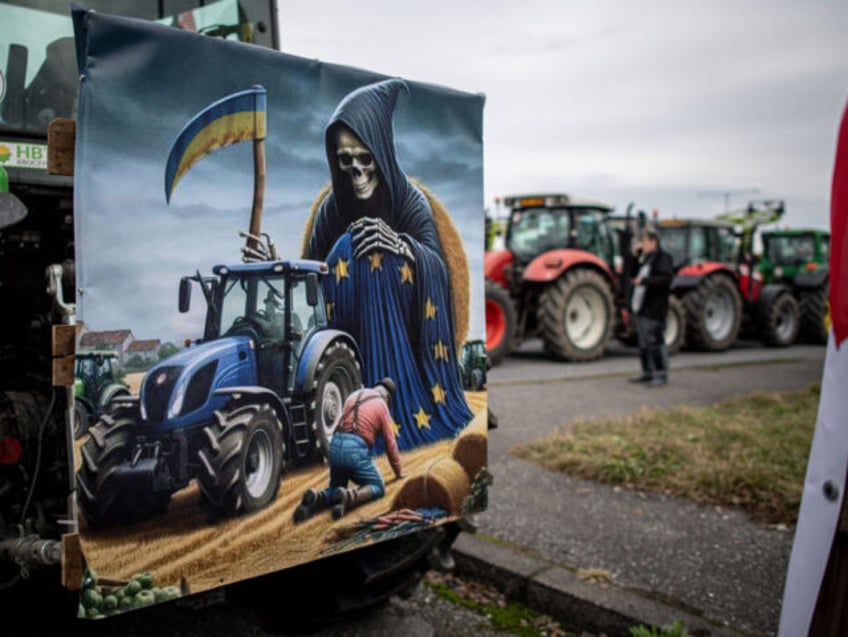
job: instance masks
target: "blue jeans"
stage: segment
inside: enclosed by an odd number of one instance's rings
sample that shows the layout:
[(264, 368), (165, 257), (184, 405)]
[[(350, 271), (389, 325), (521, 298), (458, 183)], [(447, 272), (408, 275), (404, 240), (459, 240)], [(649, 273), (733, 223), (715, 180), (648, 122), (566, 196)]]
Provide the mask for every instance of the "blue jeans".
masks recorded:
[(330, 477), (329, 487), (324, 490), (325, 501), (329, 502), (333, 491), (339, 487), (347, 487), (350, 480), (359, 486), (368, 486), (371, 490), (375, 499), (382, 497), (385, 493), (385, 485), (383, 477), (372, 458), (370, 449), (364, 439), (355, 434), (336, 432), (331, 441), (329, 453)]
[(665, 341), (665, 321), (660, 321), (636, 314), (636, 323), (638, 342), (643, 374), (645, 376), (667, 379), (668, 373), (668, 353)]

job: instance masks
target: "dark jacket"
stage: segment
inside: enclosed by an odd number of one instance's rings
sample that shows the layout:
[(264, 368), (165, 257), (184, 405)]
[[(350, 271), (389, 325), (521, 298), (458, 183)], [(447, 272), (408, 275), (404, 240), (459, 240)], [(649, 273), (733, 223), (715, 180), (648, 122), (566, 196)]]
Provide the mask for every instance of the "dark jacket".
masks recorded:
[[(645, 287), (645, 296), (637, 315), (657, 320), (665, 321), (668, 309), (668, 298), (672, 281), (674, 274), (671, 256), (659, 247), (650, 257), (650, 267), (647, 278), (642, 282)], [(636, 278), (643, 264), (642, 259), (634, 259), (631, 268), (631, 278)], [(635, 285), (631, 297), (635, 291)]]

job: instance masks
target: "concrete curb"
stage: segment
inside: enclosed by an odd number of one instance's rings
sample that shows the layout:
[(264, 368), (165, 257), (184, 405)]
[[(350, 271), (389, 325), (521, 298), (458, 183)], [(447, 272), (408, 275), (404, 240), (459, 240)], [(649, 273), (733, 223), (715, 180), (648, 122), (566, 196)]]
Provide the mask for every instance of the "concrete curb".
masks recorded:
[(639, 624), (662, 626), (681, 620), (692, 637), (738, 637), (745, 634), (709, 621), (680, 608), (663, 603), (642, 593), (610, 584), (593, 584), (580, 579), (574, 571), (467, 532), (459, 535), (452, 548), (457, 573), (494, 585), (509, 598), (520, 601), (533, 609), (547, 614), (575, 627), (611, 637), (632, 637), (628, 627)]

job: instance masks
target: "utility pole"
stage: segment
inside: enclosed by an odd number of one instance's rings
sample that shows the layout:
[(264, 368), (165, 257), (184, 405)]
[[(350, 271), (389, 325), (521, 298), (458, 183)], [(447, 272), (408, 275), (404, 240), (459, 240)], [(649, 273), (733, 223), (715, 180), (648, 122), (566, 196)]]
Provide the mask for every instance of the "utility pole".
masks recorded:
[(745, 194), (755, 194), (759, 192), (759, 188), (751, 188), (747, 189), (719, 190), (703, 191), (698, 193), (698, 196), (724, 196), (725, 212), (730, 210), (729, 204), (731, 196)]

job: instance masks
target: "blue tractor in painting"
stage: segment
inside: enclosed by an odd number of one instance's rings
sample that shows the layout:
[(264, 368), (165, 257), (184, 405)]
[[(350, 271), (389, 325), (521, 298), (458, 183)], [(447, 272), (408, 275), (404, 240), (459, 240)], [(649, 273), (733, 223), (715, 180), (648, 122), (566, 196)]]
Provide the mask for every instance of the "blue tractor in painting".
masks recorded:
[(262, 509), (276, 497), (284, 468), (321, 461), (325, 457), (347, 394), (362, 385), (360, 354), (352, 336), (328, 326), (320, 282), (328, 267), (320, 261), (272, 261), (215, 266), (212, 276), (193, 275), (180, 280), (179, 310), (189, 312), (192, 284), (199, 285), (207, 304), (204, 339), (150, 368), (142, 379), (139, 395), (114, 400), (109, 411), (92, 427), (81, 449), (81, 461), (77, 476), (79, 504), (89, 526), (95, 528), (138, 521), (165, 510), (173, 494), (197, 479), (203, 504), (215, 515), (234, 515)]

